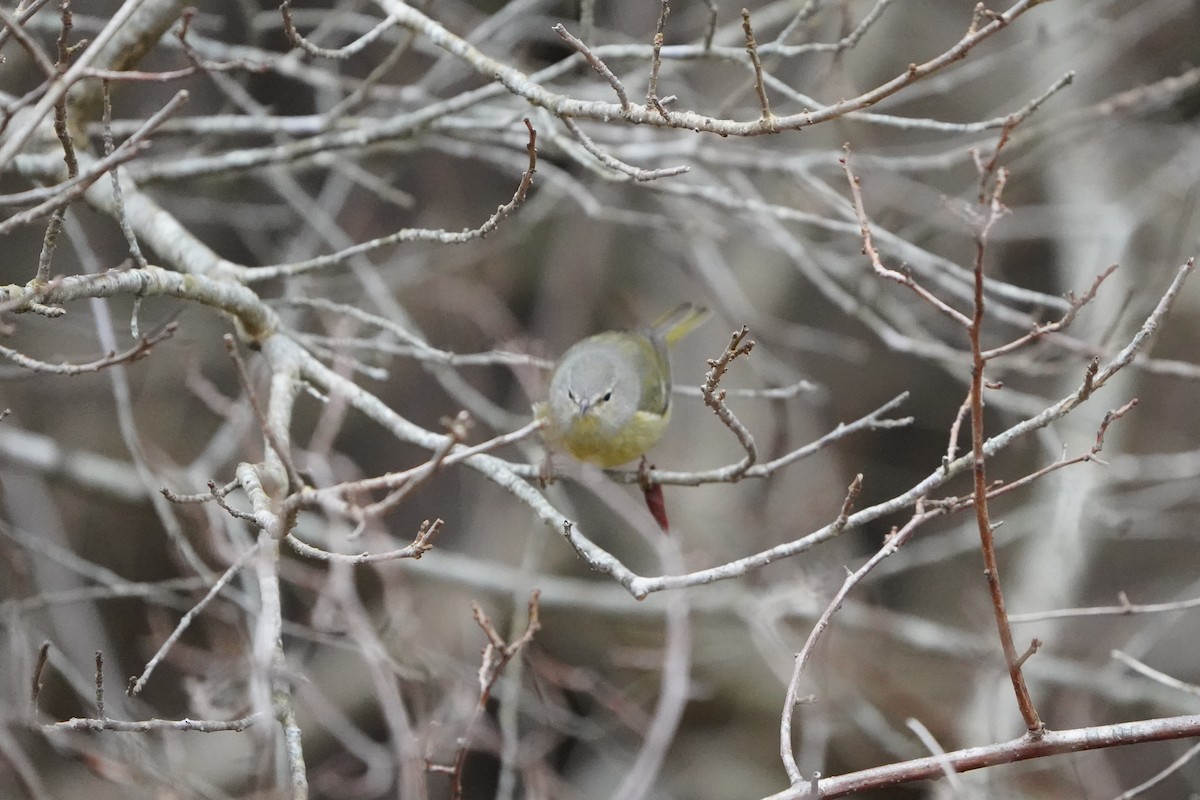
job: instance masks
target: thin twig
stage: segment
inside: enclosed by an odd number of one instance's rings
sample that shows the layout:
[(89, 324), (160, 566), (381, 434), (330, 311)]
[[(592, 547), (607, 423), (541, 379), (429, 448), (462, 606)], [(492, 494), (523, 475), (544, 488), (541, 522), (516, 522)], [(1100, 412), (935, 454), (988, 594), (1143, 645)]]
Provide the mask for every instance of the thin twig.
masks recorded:
[(141, 674), (130, 678), (126, 691), (129, 697), (136, 696), (144, 687), (155, 669), (193, 621), (233, 578), (250, 559), (258, 553), (262, 541), (261, 537), (256, 543), (245, 550), (216, 581), (205, 595), (184, 615), (171, 633), (147, 663)]
[(401, 471), (320, 488), (304, 487), (288, 497), (284, 504), (284, 512), (289, 513), (305, 507), (320, 505), (329, 510), (337, 510), (360, 522), (365, 517), (365, 510), (350, 506), (338, 507), (339, 499), (348, 495), (381, 490), (392, 490), (405, 486), (415, 478), (421, 479), (431, 470), (458, 464), (475, 456), (523, 439), (539, 429), (540, 423), (535, 420), (512, 432), (498, 435), (484, 442), (468, 447), (459, 445), (446, 454), (436, 455), (441, 446), (435, 448), (435, 455), (416, 467)]
[(45, 667), (48, 662), (49, 650), (51, 645), (49, 641), (44, 641), (38, 651), (38, 656), (31, 676), (30, 693), (31, 704), (35, 710), (43, 683), (43, 676)]
[(564, 25), (558, 23), (552, 28), (560, 37), (583, 56), (596, 72), (602, 76), (612, 87), (618, 98), (622, 111), (629, 111), (631, 107), (626, 91), (622, 83), (606, 64), (594, 54), (587, 44), (567, 31)]
[(461, 800), (463, 795), (462, 774), (474, 731), (485, 714), (492, 689), (506, 665), (522, 648), (529, 643), (540, 629), (539, 610), (538, 603), (540, 592), (535, 589), (530, 598), (528, 609), (528, 622), (525, 632), (517, 639), (510, 643), (505, 642), (488, 617), (477, 603), (472, 603), (474, 618), (487, 637), (488, 642), (483, 651), (481, 663), (478, 673), (479, 697), (473, 714), (459, 740), (459, 744), (454, 761), (450, 766), (431, 765), (431, 769), (449, 774), (451, 779), (451, 797), (455, 800)]
[(446, 440), (431, 456), (419, 470), (414, 470), (410, 478), (395, 488), (384, 498), (363, 508), (359, 528), (350, 536), (360, 533), (363, 526), (369, 521), (378, 520), (397, 507), (428, 479), (442, 469), (447, 458), (454, 448), (466, 441), (469, 429), (473, 423), (467, 411), (460, 411), (458, 415), (446, 425), (448, 436)]
[(747, 341), (749, 332), (747, 326), (742, 326), (739, 330), (734, 332), (726, 349), (717, 359), (711, 359), (707, 361), (709, 368), (701, 392), (705, 402), (714, 412), (724, 425), (732, 431), (747, 454), (739, 461), (730, 475), (729, 480), (736, 483), (758, 460), (757, 448), (752, 435), (725, 403), (726, 392), (719, 388), (720, 381), (733, 360), (740, 356), (748, 356), (754, 345), (753, 340)]
[(962, 424), (969, 413), (971, 402), (971, 397), (969, 393), (964, 399), (958, 410), (950, 427), (947, 451), (943, 461), (943, 467), (947, 466), (954, 461), (957, 456), (958, 448), (958, 441)]
[(301, 555), (321, 561), (359, 565), (369, 563), (375, 563), (405, 559), (419, 559), (433, 547), (432, 540), (442, 529), (443, 519), (423, 520), (413, 542), (405, 547), (383, 552), (352, 554), (337, 553), (314, 547), (300, 540), (293, 534), (286, 539), (287, 544)]
[(741, 11), (743, 29), (745, 38), (745, 47), (751, 61), (755, 76), (755, 90), (759, 100), (761, 111), (761, 120), (765, 129), (773, 132), (775, 128), (773, 120), (774, 116), (771, 112), (763, 78), (763, 70), (752, 28), (749, 10), (744, 7)]
[[(213, 480), (208, 482), (209, 493), (206, 499), (212, 500), (224, 511), (234, 518), (252, 523), (256, 523), (256, 518), (254, 514), (237, 509), (230, 505), (225, 498), (227, 494), (222, 492), (222, 488), (217, 485)], [(161, 491), (169, 500), (178, 500), (183, 499), (173, 496), (168, 496), (166, 490)]]
[(1117, 265), (1113, 264), (1101, 272), (1082, 296), (1076, 297), (1073, 292), (1068, 293), (1067, 298), (1069, 308), (1060, 319), (1055, 322), (1037, 326), (1027, 334), (1006, 344), (983, 352), (983, 357), (986, 361), (1023, 347), (1036, 340), (1065, 329), (1072, 323), (1081, 308), (1090, 303), (1095, 297), (1103, 281), (1117, 269)]
[(291, 0), (284, 0), (280, 7), (285, 33), (292, 45), (311, 55), (330, 59), (343, 60), (356, 54), (397, 24), (397, 20), (390, 16), (379, 22), (369, 31), (354, 41), (342, 47), (334, 49), (320, 47), (310, 42), (299, 33), (294, 24), (291, 13)]
[(852, 197), (854, 211), (860, 226), (860, 232), (863, 242), (863, 253), (867, 255), (876, 274), (907, 287), (940, 312), (965, 329), (970, 326), (971, 320), (959, 311), (955, 310), (916, 281), (910, 273), (890, 269), (884, 266), (874, 245), (869, 219), (866, 213), (863, 201), (860, 178), (852, 173), (848, 163), (850, 152), (849, 143), (844, 148), (845, 155), (839, 161), (847, 178)]
[(1200, 754), (1200, 741), (1190, 748), (1183, 754), (1169, 765), (1142, 783), (1116, 796), (1112, 800), (1131, 800), (1157, 785), (1187, 764)]
[(99, 371), (117, 364), (134, 362), (148, 355), (155, 345), (173, 336), (178, 328), (178, 322), (170, 322), (161, 329), (142, 338), (136, 345), (121, 353), (111, 353), (97, 360), (80, 364), (59, 363), (55, 364), (32, 358), (7, 347), (0, 346), (0, 355), (23, 367), (34, 371), (52, 374), (70, 376)]
[(575, 122), (572, 118), (564, 116), (562, 122), (581, 144), (585, 150), (606, 166), (631, 177), (637, 182), (644, 182), (687, 173), (692, 169), (687, 165), (648, 170), (632, 166), (603, 151)]
[[(924, 522), (946, 512), (942, 509), (925, 510), (919, 501), (912, 517), (901, 529), (890, 532), (886, 538), (884, 546), (879, 550), (858, 570), (848, 575), (840, 588), (814, 625), (804, 645), (795, 658), (792, 675), (786, 692), (780, 730), (780, 752), (787, 774), (793, 785), (799, 785), (803, 779), (793, 751), (791, 732), (792, 718), (799, 694), (800, 679), (821, 635), (828, 627), (849, 593), (859, 582), (884, 559), (896, 552)], [(856, 479), (847, 494), (846, 503), (850, 503), (860, 482)], [(845, 505), (838, 519), (843, 525), (849, 510)]]
[(137, 733), (160, 732), (166, 731), (211, 733), (222, 732), (242, 732), (267, 718), (264, 714), (255, 713), (241, 718), (227, 721), (186, 719), (176, 720), (160, 719), (138, 720), (120, 720), (104, 718), (74, 718), (65, 721), (43, 725), (42, 731), (83, 731), (87, 732), (114, 731)]
[(197, 504), (212, 501), (216, 498), (223, 498), (239, 487), (239, 482), (235, 479), (222, 486), (218, 487), (214, 482), (209, 482), (210, 492), (186, 495), (178, 494), (163, 486), (159, 491), (170, 502), (181, 504)]
[[(1054, 462), (1011, 482), (996, 481), (989, 486), (986, 497), (990, 501), (1024, 487), (1048, 474), (1076, 464), (1092, 462), (1106, 464), (1098, 456), (1102, 449), (1104, 436), (1111, 423), (1122, 417), (1138, 404), (1136, 397), (1120, 408), (1106, 413), (1098, 429), (1095, 442), (1088, 452), (1069, 458), (1065, 456)], [(975, 498), (973, 494), (959, 498), (952, 498), (936, 501), (939, 505), (945, 504), (955, 511), (967, 508), (974, 504)]]
[[(130, 254), (138, 267), (145, 268), (148, 264), (125, 212), (119, 168), (115, 166), (110, 173), (112, 188), (114, 212), (128, 246)], [(111, 87), (109, 81), (105, 80), (102, 83), (102, 116), (104, 151), (106, 157), (111, 157), (115, 149), (111, 126), (112, 119), (111, 96)]]
[(1120, 616), (1174, 612), (1200, 608), (1200, 597), (1180, 601), (1146, 604), (1132, 604), (1125, 592), (1118, 592), (1119, 605), (1075, 608), (1050, 611), (1015, 614), (1010, 615), (1010, 622), (1015, 624), (1037, 622), (1056, 619), (1101, 616)]
[(300, 262), (242, 269), (238, 270), (238, 278), (247, 283), (278, 279), (344, 263), (352, 257), (390, 245), (404, 242), (425, 241), (447, 244), (458, 244), (483, 238), (489, 234), (522, 205), (532, 185), (537, 161), (536, 132), (529, 120), (524, 119), (528, 134), (526, 147), (529, 163), (511, 200), (501, 206), (477, 228), (455, 231), (427, 229), (403, 229), (392, 234), (355, 245), (334, 253)]
[(670, 12), (669, 0), (661, 0), (659, 14), (653, 39), (652, 48), (651, 70), (648, 82), (647, 97), (647, 104), (657, 111), (664, 121), (670, 122), (670, 114), (665, 108), (658, 95), (658, 82), (661, 65), (661, 51), (665, 41), (665, 28), (666, 20)]
[[(904, 392), (863, 417), (848, 423), (841, 423), (833, 430), (816, 440), (793, 450), (767, 462), (757, 463), (742, 472), (740, 462), (711, 470), (682, 472), (658, 470), (651, 470), (647, 476), (652, 482), (667, 485), (697, 486), (709, 483), (729, 482), (736, 475), (746, 478), (766, 478), (796, 462), (809, 457), (839, 441), (854, 434), (870, 430), (884, 430), (909, 426), (914, 422), (912, 417), (890, 419), (883, 416), (894, 410), (906, 401), (909, 395)], [(631, 483), (637, 481), (637, 474), (626, 471), (609, 471), (609, 476), (615, 480)]]
[(1200, 696), (1200, 685), (1186, 682), (1155, 669), (1118, 649), (1111, 650), (1111, 657), (1120, 661), (1133, 670), (1146, 677), (1168, 687), (1190, 695)]

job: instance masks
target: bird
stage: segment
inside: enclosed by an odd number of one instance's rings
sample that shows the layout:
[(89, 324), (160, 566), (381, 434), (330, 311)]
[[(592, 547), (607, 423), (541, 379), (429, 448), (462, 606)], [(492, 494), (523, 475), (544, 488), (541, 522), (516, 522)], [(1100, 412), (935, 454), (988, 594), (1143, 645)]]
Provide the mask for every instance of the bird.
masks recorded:
[(707, 318), (708, 310), (686, 302), (664, 313), (650, 325), (636, 331), (608, 331), (590, 336), (571, 346), (556, 363), (552, 373), (546, 400), (535, 405), (535, 416), (542, 422), (544, 439), (552, 449), (562, 449), (578, 460), (606, 468), (615, 467), (643, 456), (662, 436), (670, 418), (672, 381), (667, 350)]

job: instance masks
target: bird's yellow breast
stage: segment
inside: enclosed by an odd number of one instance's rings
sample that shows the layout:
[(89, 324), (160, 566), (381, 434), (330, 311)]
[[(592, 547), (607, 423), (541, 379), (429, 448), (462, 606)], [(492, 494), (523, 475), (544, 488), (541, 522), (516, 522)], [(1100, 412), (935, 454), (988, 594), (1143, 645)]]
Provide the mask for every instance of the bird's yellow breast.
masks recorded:
[(566, 430), (555, 432), (562, 446), (576, 458), (605, 468), (614, 467), (640, 457), (655, 444), (664, 432), (670, 416), (669, 411), (665, 414), (656, 414), (639, 410), (616, 432), (606, 430), (598, 418), (586, 414), (573, 420)]

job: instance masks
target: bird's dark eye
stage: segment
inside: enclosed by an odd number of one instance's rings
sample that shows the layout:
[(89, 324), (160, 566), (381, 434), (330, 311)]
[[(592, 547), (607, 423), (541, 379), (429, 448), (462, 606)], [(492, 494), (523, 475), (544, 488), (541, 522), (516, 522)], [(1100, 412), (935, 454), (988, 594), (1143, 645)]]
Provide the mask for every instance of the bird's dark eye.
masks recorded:
[(567, 393), (569, 400), (573, 402), (577, 402), (577, 398), (573, 390), (569, 389), (568, 388)]
[(610, 400), (612, 395), (612, 391), (610, 390), (603, 395), (602, 400), (606, 402)]

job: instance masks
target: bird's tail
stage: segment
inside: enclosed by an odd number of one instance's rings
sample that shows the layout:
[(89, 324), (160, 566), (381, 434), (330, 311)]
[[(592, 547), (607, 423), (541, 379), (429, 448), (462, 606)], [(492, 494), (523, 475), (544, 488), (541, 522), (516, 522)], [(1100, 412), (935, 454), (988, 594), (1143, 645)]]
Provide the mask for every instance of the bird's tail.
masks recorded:
[(688, 303), (683, 303), (668, 311), (655, 320), (651, 327), (653, 335), (663, 341), (669, 346), (677, 342), (707, 319), (711, 313), (707, 308)]

